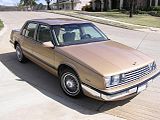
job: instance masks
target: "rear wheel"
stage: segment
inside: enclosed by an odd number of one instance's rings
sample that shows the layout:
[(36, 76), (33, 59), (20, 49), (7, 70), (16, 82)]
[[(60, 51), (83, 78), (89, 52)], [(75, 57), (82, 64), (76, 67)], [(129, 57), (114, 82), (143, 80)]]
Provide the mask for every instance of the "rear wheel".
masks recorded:
[(16, 46), (16, 52), (17, 60), (22, 63), (26, 62), (26, 59), (24, 55), (20, 45), (18, 43)]
[(61, 86), (65, 94), (66, 94), (71, 97), (77, 97), (81, 95), (82, 95), (82, 93), (81, 84), (77, 75), (74, 71), (69, 69), (66, 69), (62, 71), (60, 75), (61, 82)]

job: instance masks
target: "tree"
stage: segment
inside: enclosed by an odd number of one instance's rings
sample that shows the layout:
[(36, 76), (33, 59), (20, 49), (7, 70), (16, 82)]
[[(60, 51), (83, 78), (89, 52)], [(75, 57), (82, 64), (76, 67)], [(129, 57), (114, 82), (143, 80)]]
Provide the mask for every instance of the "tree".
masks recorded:
[(50, 2), (53, 0), (45, 0), (47, 4), (47, 10), (51, 10), (50, 6)]
[(31, 9), (32, 11), (33, 7), (33, 6), (37, 5), (36, 1), (38, 0), (20, 0), (19, 8), (20, 6), (21, 10), (24, 6), (27, 7), (27, 10)]
[(20, 5), (25, 6), (30, 6), (31, 7), (36, 5), (37, 4), (36, 1), (38, 0), (20, 0)]

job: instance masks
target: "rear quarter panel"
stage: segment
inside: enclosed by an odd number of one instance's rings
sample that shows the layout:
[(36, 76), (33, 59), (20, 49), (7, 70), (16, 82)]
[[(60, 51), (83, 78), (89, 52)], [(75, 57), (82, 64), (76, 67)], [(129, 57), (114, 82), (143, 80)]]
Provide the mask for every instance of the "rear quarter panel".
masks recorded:
[(21, 38), (20, 31), (19, 29), (14, 29), (16, 30), (12, 30), (10, 37), (10, 42), (14, 44), (16, 42), (14, 41), (20, 42), (20, 36)]

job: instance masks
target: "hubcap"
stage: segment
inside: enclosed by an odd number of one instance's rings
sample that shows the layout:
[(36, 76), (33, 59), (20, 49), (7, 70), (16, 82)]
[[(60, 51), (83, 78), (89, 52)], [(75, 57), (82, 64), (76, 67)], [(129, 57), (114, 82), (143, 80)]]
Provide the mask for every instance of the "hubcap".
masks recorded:
[(79, 84), (78, 80), (73, 74), (69, 73), (68, 73), (66, 74), (65, 74), (62, 76), (64, 89), (67, 93), (71, 95), (76, 94), (78, 94), (79, 90)]
[(70, 80), (69, 79), (66, 83), (66, 86), (70, 88), (73, 88), (74, 86), (74, 82)]

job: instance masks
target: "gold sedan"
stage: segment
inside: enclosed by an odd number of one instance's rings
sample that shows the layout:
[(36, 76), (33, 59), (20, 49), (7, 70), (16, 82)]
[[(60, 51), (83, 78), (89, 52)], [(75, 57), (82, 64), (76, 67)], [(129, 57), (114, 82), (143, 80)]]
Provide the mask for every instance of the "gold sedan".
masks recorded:
[(27, 21), (21, 29), (22, 30), (12, 30), (10, 43), (11, 42), (16, 50), (17, 58), (19, 62), (26, 62), (27, 58), (31, 60), (45, 69), (51, 73), (59, 77), (62, 89), (66, 94), (72, 97), (76, 97), (84, 94), (96, 98), (96, 99), (108, 101), (121, 100), (135, 95), (146, 89), (149, 84), (159, 73), (156, 68), (156, 64), (153, 59), (134, 49), (108, 39), (104, 33), (93, 24), (89, 22), (79, 20), (71, 19), (58, 18), (56, 19), (36, 19)]

